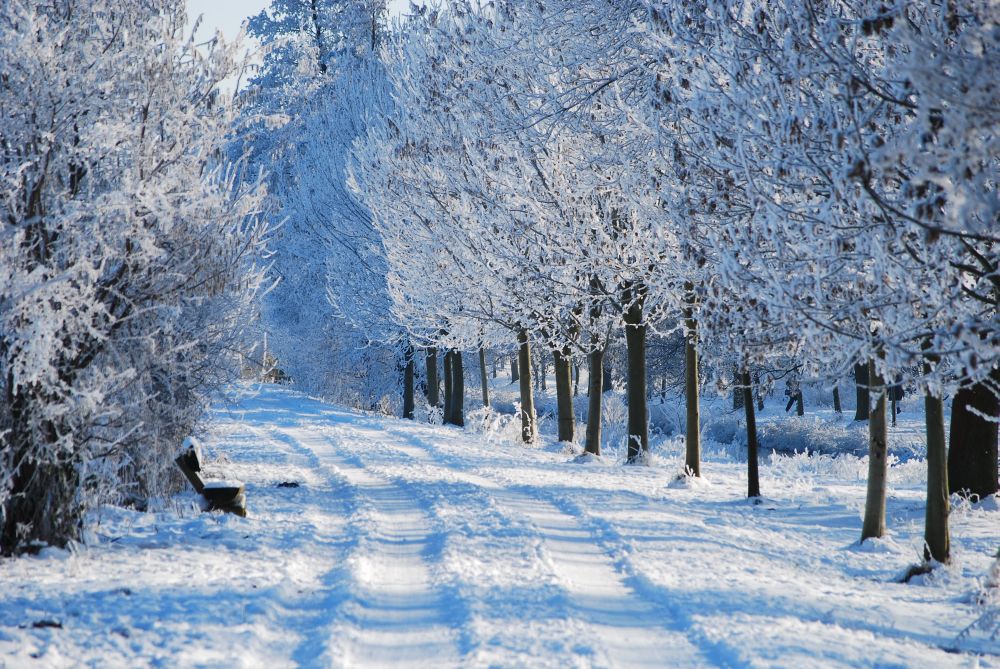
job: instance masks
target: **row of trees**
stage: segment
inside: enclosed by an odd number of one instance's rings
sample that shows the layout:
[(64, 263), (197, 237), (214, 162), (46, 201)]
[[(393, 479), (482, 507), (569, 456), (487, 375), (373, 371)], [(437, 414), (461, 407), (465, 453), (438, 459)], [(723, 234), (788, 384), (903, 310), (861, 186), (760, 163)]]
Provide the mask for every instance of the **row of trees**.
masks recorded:
[(236, 71), (232, 50), (215, 40), (200, 47), (187, 38), (185, 6), (180, 0), (8, 1), (0, 3), (0, 443), (0, 554), (9, 555), (78, 539), (84, 513), (96, 502), (146, 499), (164, 493), (177, 478), (171, 471), (173, 453), (201, 415), (207, 393), (239, 371), (242, 332), (254, 321), (253, 296), (264, 277), (259, 264), (266, 230), (256, 216), (262, 193), (260, 184), (227, 149), (233, 117), (218, 91), (219, 82)]
[[(591, 382), (600, 387), (601, 358), (612, 337), (623, 334), (628, 348), (629, 460), (640, 460), (648, 448), (645, 353), (647, 331), (681, 328), (687, 341), (687, 468), (699, 475), (698, 356), (710, 355), (719, 368), (735, 369), (747, 389), (751, 370), (794, 358), (810, 376), (833, 379), (855, 372), (872, 389), (869, 492), (862, 537), (879, 537), (885, 530), (886, 447), (885, 381), (903, 374), (925, 394), (929, 467), (927, 557), (948, 560), (948, 486), (943, 402), (957, 392), (978, 394), (971, 410), (993, 422), (989, 490), (996, 491), (996, 421), (1000, 389), (998, 145), (1000, 56), (997, 51), (995, 2), (965, 0), (935, 5), (911, 2), (706, 0), (691, 3), (555, 0), (544, 3), (448, 3), (440, 9), (417, 11), (384, 45), (383, 65), (391, 94), (352, 144), (349, 184), (370, 213), (384, 253), (391, 318), (415, 345), (457, 351), (519, 344), (523, 438), (535, 438), (528, 353), (532, 344), (549, 347), (556, 359), (560, 415), (569, 410), (566, 360), (589, 356)], [(587, 449), (599, 453), (600, 392), (591, 392)], [(744, 402), (750, 426), (754, 402)], [(760, 493), (751, 471), (750, 495)]]
[[(386, 30), (383, 2), (277, 0), (250, 27), (270, 48), (250, 94), (250, 142), (263, 156), (283, 158), (272, 180), (272, 215), (287, 219), (278, 262), (287, 286), (272, 293), (271, 321), (287, 330), (281, 358), (297, 379), (316, 378), (318, 359), (382, 379), (392, 367), (404, 371), (404, 415), (413, 415), (415, 364), (426, 359), (426, 378), (437, 379), (440, 351), (446, 392), (462, 381), (462, 351), (516, 351), (523, 439), (537, 438), (530, 364), (532, 346), (548, 349), (555, 360), (561, 439), (574, 438), (568, 370), (585, 362), (590, 370), (586, 449), (599, 454), (603, 356), (623, 338), (628, 352), (629, 460), (642, 461), (648, 448), (647, 334), (683, 333), (687, 400), (686, 463), (691, 474), (700, 473), (699, 370), (708, 367), (749, 395), (755, 371), (781, 369), (820, 379), (858, 379), (858, 418), (867, 419), (871, 391), (869, 500), (862, 535), (884, 532), (886, 457), (885, 379), (916, 386), (925, 395), (928, 439), (928, 557), (948, 559), (944, 401), (952, 396), (952, 487), (986, 495), (996, 490), (997, 399), (1000, 394), (998, 139), (998, 7), (986, 0), (958, 0), (938, 5), (917, 2), (720, 0), (550, 0), (544, 3), (451, 1), (431, 9), (414, 7), (406, 20)], [(744, 401), (751, 447), (748, 493), (757, 496), (753, 401)], [(461, 401), (445, 403), (445, 420), (461, 423)], [(383, 364), (350, 359), (360, 343)], [(963, 469), (962, 456), (977, 448), (980, 456)]]

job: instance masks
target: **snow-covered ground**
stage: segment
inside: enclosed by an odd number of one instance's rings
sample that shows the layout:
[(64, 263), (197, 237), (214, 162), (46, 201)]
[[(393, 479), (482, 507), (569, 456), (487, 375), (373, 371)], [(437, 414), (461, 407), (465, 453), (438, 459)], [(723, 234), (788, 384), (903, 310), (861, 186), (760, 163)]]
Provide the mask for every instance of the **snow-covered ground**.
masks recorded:
[[(1000, 539), (1000, 510), (995, 500), (956, 506), (951, 517), (954, 563), (905, 585), (896, 581), (921, 555), (925, 479), (919, 415), (905, 412), (892, 439), (916, 455), (901, 458), (891, 471), (887, 538), (858, 546), (867, 463), (854, 456), (771, 456), (762, 463), (763, 504), (745, 501), (745, 467), (737, 446), (718, 443), (738, 435), (721, 414), (709, 426), (703, 480), (679, 479), (682, 443), (677, 437), (659, 437), (650, 466), (624, 466), (611, 454), (603, 459), (581, 458), (557, 445), (529, 449), (511, 441), (505, 419), (474, 412), (467, 431), (347, 411), (278, 387), (264, 387), (259, 395), (219, 407), (205, 440), (209, 472), (246, 481), (249, 517), (197, 512), (194, 494), (181, 495), (156, 514), (109, 508), (93, 519), (86, 546), (0, 562), (0, 667), (286, 667), (576, 667), (755, 666), (1000, 667), (1000, 643), (972, 623), (985, 612), (979, 598), (1000, 605), (986, 583)], [(763, 445), (861, 439), (849, 422), (821, 412), (801, 419), (786, 419), (779, 407), (762, 418)]]

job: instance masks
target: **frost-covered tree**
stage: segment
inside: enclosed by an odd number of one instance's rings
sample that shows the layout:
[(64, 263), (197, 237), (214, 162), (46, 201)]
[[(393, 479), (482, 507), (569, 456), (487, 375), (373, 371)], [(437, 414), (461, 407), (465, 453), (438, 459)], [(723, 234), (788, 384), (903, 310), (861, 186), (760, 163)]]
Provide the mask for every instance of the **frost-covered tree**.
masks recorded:
[[(736, 315), (748, 331), (767, 332), (771, 324), (780, 323), (811, 372), (833, 378), (868, 360), (869, 383), (881, 398), (882, 379), (925, 362), (925, 373), (916, 379), (935, 403), (962, 384), (988, 376), (995, 358), (995, 305), (980, 299), (994, 272), (988, 256), (994, 242), (979, 221), (995, 217), (995, 185), (988, 175), (976, 182), (973, 174), (995, 174), (996, 151), (989, 149), (987, 113), (970, 124), (959, 119), (940, 139), (940, 96), (925, 97), (935, 88), (910, 75), (931, 42), (940, 54), (962, 44), (976, 46), (968, 52), (990, 54), (979, 31), (982, 11), (847, 1), (807, 3), (719, 1), (683, 6), (655, 3), (651, 11), (653, 29), (663, 46), (664, 101), (690, 108), (692, 134), (705, 170), (692, 174), (716, 174), (726, 188), (695, 178), (685, 180), (700, 203), (690, 211), (710, 212), (716, 220), (706, 228), (719, 254), (718, 279), (722, 290), (712, 306), (727, 318)], [(883, 398), (871, 418), (870, 492), (864, 534), (877, 537), (884, 530), (885, 428)], [(958, 136), (972, 147), (949, 164), (972, 164), (963, 173), (939, 174), (949, 160), (936, 153)], [(939, 472), (943, 428), (927, 423), (933, 480)], [(977, 196), (946, 198), (935, 180), (960, 191), (969, 182)], [(992, 88), (968, 83), (977, 78), (964, 75), (966, 91), (990, 96)], [(980, 74), (991, 60), (968, 58)], [(960, 217), (948, 212), (951, 205), (964, 208)], [(962, 19), (967, 21), (968, 35), (959, 36)], [(729, 297), (741, 295), (743, 302), (734, 306)], [(928, 410), (929, 420), (942, 413)]]
[(253, 319), (251, 297), (261, 278), (253, 263), (260, 255), (264, 231), (255, 220), (259, 188), (254, 179), (239, 183), (225, 150), (231, 117), (217, 84), (233, 72), (232, 50), (214, 41), (203, 51), (185, 36), (185, 5), (173, 0), (41, 4), (14, 0), (0, 6), (0, 191), (4, 214), (0, 222), (0, 428), (0, 522), (0, 553), (19, 553), (46, 544), (63, 545), (78, 537), (84, 512), (97, 500), (159, 494), (170, 484), (169, 465), (182, 437), (193, 428), (209, 391), (239, 369), (240, 329)]
[(247, 30), (265, 45), (264, 63), (240, 98), (243, 104), (242, 145), (270, 172), (268, 210), (270, 217), (281, 224), (274, 241), (273, 277), (278, 283), (264, 301), (264, 326), (279, 364), (298, 386), (365, 408), (375, 408), (381, 399), (397, 396), (399, 385), (396, 369), (401, 363), (400, 333), (388, 318), (384, 260), (366, 208), (347, 187), (346, 158), (351, 144), (374, 116), (384, 114), (384, 77), (376, 52), (385, 30), (385, 3), (332, 0), (275, 0), (267, 10), (250, 19)]
[(894, 24), (892, 39), (902, 45), (897, 63), (910, 84), (908, 132), (873, 158), (876, 163), (900, 165), (904, 186), (896, 193), (878, 196), (885, 209), (923, 230), (930, 244), (948, 250), (937, 257), (959, 272), (959, 290), (934, 336), (936, 346), (958, 361), (948, 369), (963, 383), (953, 399), (948, 455), (948, 488), (984, 496), (998, 491), (997, 448), (1000, 417), (1000, 336), (997, 313), (1000, 302), (1000, 194), (996, 185), (1000, 168), (1000, 86), (1000, 52), (997, 28), (1000, 10), (995, 3), (965, 0), (938, 5), (913, 5)]

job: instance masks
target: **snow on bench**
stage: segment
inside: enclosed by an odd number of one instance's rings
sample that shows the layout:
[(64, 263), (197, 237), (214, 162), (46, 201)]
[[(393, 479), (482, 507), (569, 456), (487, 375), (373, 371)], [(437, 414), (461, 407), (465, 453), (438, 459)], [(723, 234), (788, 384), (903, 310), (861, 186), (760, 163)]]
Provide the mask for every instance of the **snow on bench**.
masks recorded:
[(194, 488), (207, 502), (207, 510), (220, 510), (238, 515), (246, 518), (246, 503), (245, 488), (243, 482), (217, 479), (202, 479), (200, 474), (202, 461), (200, 443), (193, 437), (187, 437), (182, 444), (182, 450), (175, 460), (176, 463)]

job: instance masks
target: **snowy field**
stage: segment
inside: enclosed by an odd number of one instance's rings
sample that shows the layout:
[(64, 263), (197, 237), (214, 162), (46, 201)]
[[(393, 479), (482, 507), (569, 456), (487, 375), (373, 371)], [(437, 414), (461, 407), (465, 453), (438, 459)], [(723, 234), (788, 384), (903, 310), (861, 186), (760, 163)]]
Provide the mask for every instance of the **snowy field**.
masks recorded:
[[(981, 600), (1000, 537), (1000, 510), (995, 500), (955, 506), (951, 517), (954, 563), (906, 585), (896, 581), (921, 555), (925, 479), (919, 414), (906, 412), (890, 438), (906, 452), (891, 469), (886, 539), (859, 546), (867, 461), (853, 456), (771, 456), (762, 463), (763, 504), (745, 500), (745, 467), (738, 445), (723, 443), (738, 435), (738, 420), (720, 414), (706, 429), (705, 480), (679, 480), (682, 441), (657, 437), (651, 466), (623, 466), (612, 449), (603, 459), (582, 458), (556, 444), (527, 449), (509, 439), (516, 426), (472, 412), (468, 430), (413, 423), (341, 409), (278, 387), (264, 387), (259, 395), (218, 407), (205, 441), (209, 471), (246, 481), (249, 518), (197, 512), (194, 494), (181, 495), (155, 514), (108, 508), (94, 518), (85, 546), (0, 562), (0, 667), (705, 667), (1000, 667), (1000, 644), (972, 623), (984, 613)], [(862, 435), (848, 421), (821, 413), (789, 420), (773, 400), (761, 423), (764, 444), (803, 440), (855, 443)]]

